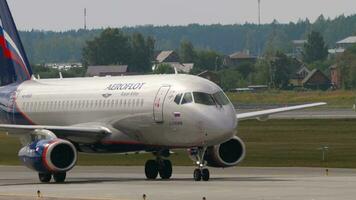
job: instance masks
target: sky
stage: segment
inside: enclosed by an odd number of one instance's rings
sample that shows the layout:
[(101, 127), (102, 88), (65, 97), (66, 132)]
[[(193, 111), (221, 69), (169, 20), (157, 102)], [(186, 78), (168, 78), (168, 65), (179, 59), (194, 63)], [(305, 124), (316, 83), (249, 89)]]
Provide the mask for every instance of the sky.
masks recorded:
[[(19, 30), (29, 30), (33, 29), (61, 31), (72, 29), (78, 29), (84, 26), (83, 18), (84, 8), (87, 8), (87, 26), (89, 29), (96, 28), (117, 27), (143, 25), (185, 25), (193, 23), (208, 24), (242, 24), (246, 22), (253, 23), (258, 23), (258, 13), (257, 0), (147, 0), (8, 0), (9, 5)], [(281, 23), (296, 22), (300, 19), (308, 18), (313, 22), (321, 13), (326, 17), (333, 18), (343, 14), (347, 15), (356, 14), (356, 5), (355, 0), (261, 0), (261, 23), (270, 23), (275, 19)]]

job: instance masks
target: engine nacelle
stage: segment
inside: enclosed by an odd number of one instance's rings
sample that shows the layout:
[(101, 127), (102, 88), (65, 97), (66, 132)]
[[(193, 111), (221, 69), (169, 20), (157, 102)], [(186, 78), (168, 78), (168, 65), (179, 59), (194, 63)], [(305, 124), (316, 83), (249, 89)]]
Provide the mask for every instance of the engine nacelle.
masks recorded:
[(205, 154), (205, 162), (206, 160), (208, 166), (215, 167), (230, 167), (235, 166), (243, 160), (245, 156), (246, 151), (245, 149), (245, 145), (241, 139), (235, 136), (236, 137), (234, 137), (228, 141), (221, 144), (209, 147), (208, 148)]
[(71, 142), (61, 139), (53, 139), (49, 140), (42, 140), (36, 141), (24, 147), (20, 150), (18, 154), (23, 164), (28, 167), (36, 171), (41, 172), (64, 172), (68, 171), (74, 167), (77, 161), (77, 151), (75, 147)]

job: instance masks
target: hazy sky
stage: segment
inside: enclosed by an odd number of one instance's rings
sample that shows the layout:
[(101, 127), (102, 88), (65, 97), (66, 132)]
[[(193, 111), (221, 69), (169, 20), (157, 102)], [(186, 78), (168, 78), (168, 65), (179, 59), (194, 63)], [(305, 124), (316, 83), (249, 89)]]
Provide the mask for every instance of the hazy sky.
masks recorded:
[[(83, 27), (83, 10), (86, 6), (87, 12), (88, 28), (117, 27), (152, 24), (157, 25), (184, 25), (192, 23), (211, 24), (215, 23), (228, 24), (251, 22), (256, 24), (258, 19), (257, 0), (8, 0), (8, 2), (19, 29), (24, 30), (34, 29), (55, 30), (60, 30), (77, 29)], [(321, 14), (333, 18), (342, 14), (348, 15), (356, 13), (356, 4), (355, 0), (261, 0), (262, 14), (262, 23), (269, 23), (275, 19), (281, 22), (297, 21), (299, 18), (305, 19), (307, 16), (312, 22)]]

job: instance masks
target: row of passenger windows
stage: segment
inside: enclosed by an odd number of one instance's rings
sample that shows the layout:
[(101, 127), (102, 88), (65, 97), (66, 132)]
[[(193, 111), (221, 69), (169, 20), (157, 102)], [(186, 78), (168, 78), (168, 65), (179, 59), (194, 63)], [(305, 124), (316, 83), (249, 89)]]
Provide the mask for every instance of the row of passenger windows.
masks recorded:
[(77, 109), (75, 110), (88, 109), (107, 109), (123, 107), (129, 108), (138, 107), (142, 107), (144, 103), (144, 99), (113, 99), (111, 100), (69, 100), (47, 101), (25, 102), (23, 104), (23, 109), (26, 111), (38, 112), (39, 111), (66, 110), (70, 110)]
[(194, 102), (198, 104), (209, 105), (225, 105), (229, 104), (229, 100), (228, 99), (222, 91), (211, 94), (210, 94), (202, 92), (189, 92), (177, 94), (174, 100), (175, 103), (179, 105), (180, 104), (185, 104)]

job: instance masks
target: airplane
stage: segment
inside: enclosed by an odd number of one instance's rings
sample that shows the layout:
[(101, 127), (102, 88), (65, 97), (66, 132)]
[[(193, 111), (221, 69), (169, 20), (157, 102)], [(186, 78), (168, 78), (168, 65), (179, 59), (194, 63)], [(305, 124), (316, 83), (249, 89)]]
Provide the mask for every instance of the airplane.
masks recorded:
[(315, 103), (237, 114), (233, 105), (220, 87), (209, 80), (196, 76), (183, 74), (123, 76), (113, 77), (100, 77), (41, 79), (35, 78), (19, 36), (17, 29), (6, 0), (0, 0), (0, 131), (19, 138), (23, 146), (18, 153), (20, 160), (24, 165), (38, 173), (39, 180), (44, 183), (50, 182), (52, 178), (59, 183), (65, 181), (67, 172), (77, 164), (78, 152), (101, 154), (112, 153), (145, 152), (152, 153), (156, 158), (147, 161), (145, 165), (145, 174), (147, 179), (155, 179), (159, 176), (163, 179), (169, 179), (172, 175), (172, 163), (168, 158), (174, 149), (188, 149), (188, 154), (197, 166), (192, 175), (195, 181), (208, 181), (210, 176), (208, 167), (230, 167), (235, 166), (241, 162), (245, 156), (245, 144), (236, 134), (236, 130), (239, 120), (257, 118), (262, 120), (267, 118), (271, 114), (324, 105), (325, 103)]

